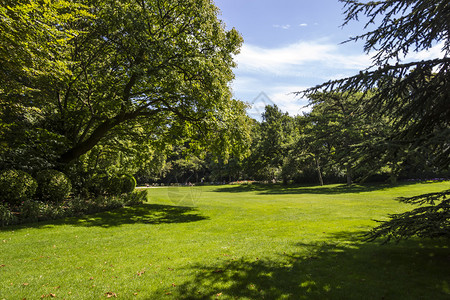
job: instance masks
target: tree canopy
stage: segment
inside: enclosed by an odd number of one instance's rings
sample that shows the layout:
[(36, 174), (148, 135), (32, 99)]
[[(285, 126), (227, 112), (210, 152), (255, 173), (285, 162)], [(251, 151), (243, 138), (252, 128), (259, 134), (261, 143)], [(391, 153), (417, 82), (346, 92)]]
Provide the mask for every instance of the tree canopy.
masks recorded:
[[(194, 136), (201, 132), (201, 138), (192, 140), (204, 144), (217, 145), (219, 138), (232, 141), (233, 137), (225, 135), (236, 132), (226, 128), (233, 122), (243, 121), (237, 115), (244, 111), (236, 101), (232, 101), (229, 83), (233, 78), (233, 56), (239, 52), (242, 39), (236, 30), (225, 30), (224, 24), (217, 18), (218, 10), (210, 0), (189, 0), (167, 1), (163, 0), (127, 1), (98, 0), (88, 1), (46, 1), (22, 0), (5, 2), (1, 9), (0, 58), (1, 65), (0, 80), (2, 87), (0, 91), (2, 130), (6, 130), (3, 150), (17, 149), (24, 140), (41, 138), (50, 141), (57, 141), (50, 151), (54, 155), (46, 158), (48, 164), (63, 165), (72, 162), (106, 139), (111, 139), (121, 126), (130, 130), (140, 128), (150, 140), (171, 131), (177, 131), (179, 135)], [(21, 140), (14, 139), (13, 130), (20, 128), (23, 132)], [(230, 152), (231, 143), (221, 142), (223, 152)]]

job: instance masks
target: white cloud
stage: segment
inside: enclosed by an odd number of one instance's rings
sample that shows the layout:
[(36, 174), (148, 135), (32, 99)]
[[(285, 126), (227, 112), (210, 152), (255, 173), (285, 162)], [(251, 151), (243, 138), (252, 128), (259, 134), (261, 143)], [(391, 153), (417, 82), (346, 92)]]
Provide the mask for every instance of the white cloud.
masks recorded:
[[(330, 43), (325, 40), (318, 40), (316, 41), (303, 41), (276, 48), (267, 48), (246, 44), (242, 46), (241, 53), (235, 58), (238, 65), (238, 70), (245, 73), (262, 74), (277, 76), (285, 76), (302, 77), (314, 75), (325, 80), (336, 79), (353, 75), (357, 71), (366, 69), (372, 65), (371, 54), (368, 55), (362, 52), (356, 54), (352, 51), (349, 55), (349, 50), (352, 45), (339, 45)], [(412, 53), (405, 58), (405, 61), (431, 59), (443, 56), (442, 47), (442, 43), (426, 51), (422, 51), (417, 53)]]
[[(346, 55), (340, 52), (339, 45), (328, 43), (321, 41), (313, 41), (311, 42), (300, 42), (277, 48), (264, 48), (248, 44), (244, 44), (239, 55), (235, 58), (238, 64), (238, 69), (247, 72), (251, 72), (255, 73), (266, 72), (276, 75), (282, 75), (301, 76), (303, 73), (312, 71), (316, 68), (348, 69), (357, 70), (365, 68), (370, 65), (370, 59), (365, 55)], [(311, 66), (309, 70), (304, 70), (307, 65)]]
[[(357, 74), (358, 70), (362, 70), (372, 65), (371, 55), (367, 55), (361, 52), (354, 52), (355, 45), (335, 45), (325, 39), (313, 41), (303, 41), (275, 48), (266, 48), (244, 43), (241, 53), (236, 58), (239, 67), (235, 70), (236, 78), (232, 85), (232, 88), (236, 98), (250, 103), (254, 102), (260, 93), (264, 92), (269, 98), (274, 103), (283, 111), (287, 111), (291, 115), (296, 115), (310, 109), (304, 107), (307, 103), (307, 99), (300, 99), (291, 93), (301, 91), (313, 86), (330, 80), (348, 77)], [(442, 57), (442, 45), (438, 45), (427, 51), (409, 54), (407, 60), (418, 60)], [(254, 103), (254, 108), (248, 112), (252, 117), (259, 118), (264, 109), (265, 103)]]
[(444, 57), (445, 53), (443, 50), (442, 52), (442, 50), (444, 46), (444, 42), (441, 42), (428, 50), (424, 51), (416, 52), (414, 52), (406, 56), (407, 60), (427, 60), (436, 58), (440, 58)]
[(290, 29), (291, 25), (288, 24), (284, 25), (279, 25), (277, 24), (272, 26), (275, 28), (280, 28), (285, 30)]
[(297, 96), (293, 92), (304, 90), (308, 87), (297, 86), (293, 85), (294, 86), (279, 86), (269, 91), (269, 96), (272, 100), (281, 110), (287, 112), (292, 116), (293, 116), (303, 113), (301, 112), (306, 112), (310, 111), (310, 108), (307, 108), (308, 101)]
[(299, 27), (306, 27), (309, 25), (306, 23), (303, 23), (299, 24)]
[(309, 111), (309, 108), (304, 108), (308, 101), (293, 94), (295, 92), (304, 90), (308, 88), (308, 86), (302, 86), (294, 84), (290, 85), (283, 84), (283, 82), (275, 81), (271, 84), (266, 84), (262, 79), (248, 77), (242, 76), (244, 77), (237, 77), (232, 86), (235, 96), (239, 99), (251, 104), (252, 108), (248, 110), (249, 115), (254, 118), (259, 119), (266, 105), (271, 105), (276, 104), (282, 112), (287, 112), (292, 116), (300, 114), (305, 111)]
[(270, 101), (261, 101), (257, 99), (261, 92), (265, 93), (272, 102), (276, 104), (279, 108), (293, 116), (309, 110), (306, 106), (307, 100), (294, 96), (293, 92), (301, 91), (315, 85), (336, 77), (340, 78), (352, 75), (358, 70), (368, 67), (371, 59), (364, 55), (345, 55), (339, 45), (332, 44), (324, 40), (307, 42), (300, 42), (276, 48), (268, 48), (260, 47), (249, 44), (244, 44), (240, 54), (235, 58), (239, 66), (235, 72), (236, 78), (232, 85), (235, 97), (249, 103), (253, 103), (253, 108), (248, 112), (252, 117), (259, 118), (266, 104), (271, 104)]

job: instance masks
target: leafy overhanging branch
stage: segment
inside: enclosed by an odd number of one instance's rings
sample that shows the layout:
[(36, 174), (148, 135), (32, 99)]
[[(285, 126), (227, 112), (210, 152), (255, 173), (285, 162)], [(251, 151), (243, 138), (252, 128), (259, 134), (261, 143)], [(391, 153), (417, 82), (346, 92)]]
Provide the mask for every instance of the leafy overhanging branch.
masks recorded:
[[(410, 211), (398, 214), (392, 214), (389, 221), (379, 221), (381, 224), (368, 233), (365, 237), (367, 241), (373, 241), (380, 238), (384, 238), (383, 244), (393, 240), (398, 241), (416, 236), (420, 237), (437, 238), (445, 237), (450, 239), (450, 189), (442, 192), (425, 194), (411, 197), (401, 197), (397, 199), (401, 202), (421, 206)], [(426, 204), (430, 204), (427, 206), (422, 206)]]
[(351, 38), (347, 41), (357, 41), (361, 40), (365, 41), (364, 51), (368, 53), (373, 50), (377, 52), (373, 59), (378, 66), (386, 63), (391, 59), (399, 60), (403, 56), (407, 54), (411, 51), (416, 51), (427, 50), (436, 45), (436, 41), (445, 41), (442, 45), (442, 50), (447, 57), (450, 53), (450, 44), (449, 35), (450, 28), (449, 23), (444, 21), (450, 19), (450, 2), (439, 0), (415, 1), (392, 0), (378, 1), (369, 1), (365, 3), (360, 3), (354, 0), (339, 0), (344, 3), (346, 17), (343, 26), (347, 25), (351, 20), (359, 20), (359, 15), (364, 15), (368, 18), (366, 22), (365, 29), (376, 23), (381, 17), (380, 24), (377, 28), (362, 35)]

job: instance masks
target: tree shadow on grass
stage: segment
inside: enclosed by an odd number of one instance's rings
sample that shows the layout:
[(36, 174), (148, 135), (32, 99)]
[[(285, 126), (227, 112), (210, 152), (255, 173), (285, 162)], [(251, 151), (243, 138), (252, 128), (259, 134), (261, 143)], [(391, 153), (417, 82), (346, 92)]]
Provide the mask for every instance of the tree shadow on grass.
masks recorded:
[(89, 227), (93, 226), (108, 227), (118, 226), (128, 224), (134, 224), (138, 223), (143, 224), (156, 224), (179, 223), (183, 223), (194, 222), (208, 219), (208, 218), (199, 214), (196, 208), (191, 207), (151, 204), (140, 204), (142, 205), (131, 207), (125, 207), (88, 216), (84, 218), (70, 219), (66, 224)]
[[(362, 243), (356, 234), (342, 232), (324, 242), (308, 244), (298, 243), (299, 252), (289, 254), (283, 253), (276, 259), (236, 258), (214, 265), (197, 265), (193, 267), (194, 277), (171, 290), (171, 296), (175, 299), (450, 299), (450, 243), (446, 241), (409, 241), (398, 244), (382, 245), (375, 243)], [(166, 290), (162, 290), (154, 295), (155, 299), (162, 296)]]
[(383, 190), (391, 188), (395, 186), (400, 186), (412, 184), (413, 183), (402, 183), (397, 185), (383, 184), (370, 184), (358, 185), (354, 184), (349, 186), (345, 184), (325, 186), (305, 186), (293, 185), (271, 184), (260, 184), (242, 185), (221, 187), (214, 190), (215, 192), (232, 193), (255, 192), (259, 194), (275, 195), (278, 194), (334, 194), (357, 193), (369, 192)]
[(88, 215), (81, 217), (71, 217), (63, 219), (36, 223), (13, 226), (2, 228), (0, 230), (15, 230), (23, 228), (34, 228), (61, 225), (69, 225), (89, 227), (105, 227), (105, 228), (130, 224), (157, 224), (180, 223), (184, 223), (200, 221), (210, 219), (199, 214), (197, 209), (193, 207), (175, 206), (169, 205), (149, 204), (145, 203), (137, 206), (120, 208), (108, 211)]

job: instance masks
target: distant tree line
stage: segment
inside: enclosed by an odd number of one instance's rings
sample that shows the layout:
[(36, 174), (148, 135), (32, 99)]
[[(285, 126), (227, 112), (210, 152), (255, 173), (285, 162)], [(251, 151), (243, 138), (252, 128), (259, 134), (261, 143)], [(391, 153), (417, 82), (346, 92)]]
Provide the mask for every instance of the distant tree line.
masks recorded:
[(383, 182), (395, 183), (399, 180), (420, 180), (436, 178), (445, 178), (449, 176), (449, 168), (434, 164), (439, 153), (431, 146), (417, 149), (403, 143), (397, 143), (388, 139), (398, 128), (395, 122), (395, 115), (367, 115), (359, 94), (351, 95), (340, 93), (318, 93), (311, 100), (311, 111), (302, 115), (292, 116), (281, 111), (276, 105), (266, 106), (260, 122), (253, 119), (248, 124), (251, 133), (242, 160), (231, 156), (227, 159), (217, 158), (210, 154), (196, 155), (189, 151), (189, 142), (179, 145), (173, 145), (164, 153), (159, 153), (149, 165), (135, 172), (139, 184), (171, 184), (218, 183), (247, 180), (266, 182), (312, 184)]

